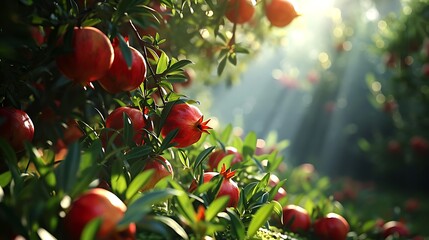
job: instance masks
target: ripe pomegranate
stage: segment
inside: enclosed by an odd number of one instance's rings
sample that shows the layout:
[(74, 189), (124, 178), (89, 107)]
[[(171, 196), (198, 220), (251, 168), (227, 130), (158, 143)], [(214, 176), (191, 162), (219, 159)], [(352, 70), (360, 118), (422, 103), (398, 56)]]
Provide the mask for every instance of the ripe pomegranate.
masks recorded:
[(429, 77), (429, 63), (427, 63), (423, 65), (421, 71), (423, 75), (423, 76), (428, 77)]
[(139, 87), (141, 83), (145, 80), (146, 76), (146, 64), (144, 59), (140, 52), (133, 47), (129, 47), (132, 55), (132, 64), (129, 68), (122, 53), (118, 40), (115, 39), (113, 42), (114, 54), (114, 59), (112, 64), (107, 74), (98, 80), (100, 84), (107, 92), (112, 93), (117, 93), (126, 91), (130, 91), (134, 90)]
[(11, 146), (15, 151), (20, 151), (24, 149), (24, 142), (30, 142), (33, 140), (34, 132), (34, 126), (32, 121), (25, 111), (9, 107), (2, 107), (0, 110), (0, 138), (4, 138)]
[(419, 136), (415, 136), (411, 138), (410, 143), (411, 147), (416, 154), (423, 156), (425, 156), (429, 154), (429, 142), (423, 137)]
[(114, 53), (113, 48), (109, 40), (103, 32), (93, 27), (85, 27), (79, 28), (75, 27), (73, 32), (72, 45), (72, 51), (70, 52), (59, 55), (56, 59), (57, 66), (62, 73), (71, 80), (82, 85), (86, 85), (102, 77), (107, 73), (111, 66), (114, 58)]
[(165, 159), (165, 158), (161, 156), (156, 156), (158, 157), (150, 158), (148, 159), (143, 170), (147, 170), (152, 169), (154, 170), (154, 173), (149, 181), (144, 186), (141, 190), (141, 191), (145, 191), (154, 188), (155, 185), (161, 180), (166, 177), (173, 177), (174, 174), (173, 169), (169, 161)]
[(316, 220), (313, 225), (315, 235), (321, 240), (345, 240), (350, 229), (348, 222), (341, 215), (334, 213), (329, 213), (324, 217)]
[(219, 149), (210, 154), (208, 161), (209, 168), (212, 170), (213, 170), (217, 169), (220, 162), (223, 158), (229, 155), (235, 155), (231, 162), (231, 166), (238, 163), (242, 161), (242, 157), (235, 147), (229, 146), (225, 148), (225, 152), (223, 149)]
[[(211, 181), (212, 178), (220, 174), (223, 178), (218, 194), (217, 193), (216, 198), (223, 196), (229, 196), (229, 201), (227, 205), (227, 207), (237, 207), (238, 205), (240, 194), (240, 190), (236, 183), (231, 179), (234, 177), (235, 171), (226, 171), (225, 167), (224, 165), (220, 173), (214, 172), (205, 172), (203, 175), (203, 179), (204, 183)], [(197, 182), (194, 180), (191, 184), (189, 190), (190, 192), (194, 192), (197, 187)]]
[(386, 113), (392, 113), (397, 110), (398, 106), (395, 100), (391, 99), (392, 100), (388, 100), (384, 103), (383, 107), (383, 111)]
[(390, 140), (388, 143), (388, 152), (392, 154), (400, 154), (402, 152), (402, 148), (400, 142), (399, 142), (396, 140)]
[(250, 21), (252, 18), (255, 12), (255, 2), (252, 0), (228, 0), (227, 4), (227, 8), (225, 14), (226, 18), (233, 23), (240, 24), (242, 24)]
[(395, 221), (389, 221), (384, 224), (382, 228), (382, 234), (384, 238), (386, 238), (391, 235), (396, 235), (400, 237), (405, 237), (409, 235), (409, 230), (406, 225), (401, 222)]
[(278, 201), (282, 199), (287, 196), (287, 194), (286, 190), (282, 187), (281, 186), (278, 190), (278, 191), (274, 197), (274, 200)]
[(84, 136), (84, 134), (80, 128), (78, 124), (75, 120), (71, 120), (67, 122), (67, 127), (64, 131), (63, 136), (63, 140), (65, 144), (69, 144), (79, 139)]
[(299, 16), (299, 14), (297, 13), (293, 4), (287, 0), (271, 0), (266, 4), (265, 9), (265, 14), (272, 26), (279, 27), (284, 27), (290, 24), (295, 18)]
[[(124, 126), (123, 123), (123, 113), (125, 113), (131, 121), (134, 131), (133, 141), (138, 145), (142, 145), (144, 141), (143, 137), (144, 135), (145, 119), (142, 112), (138, 109), (129, 107), (119, 107), (110, 113), (106, 119), (106, 128), (110, 128), (118, 131), (122, 130)], [(121, 135), (118, 135), (115, 140), (115, 145), (122, 145), (123, 141)], [(113, 133), (109, 132), (108, 136), (110, 137)]]
[(178, 103), (173, 106), (170, 111), (162, 128), (161, 133), (163, 137), (167, 136), (172, 130), (178, 129), (177, 135), (172, 139), (172, 143), (176, 143), (175, 147), (180, 148), (188, 147), (193, 144), (199, 140), (203, 132), (208, 134), (208, 130), (212, 128), (207, 125), (210, 120), (203, 122), (203, 116), (199, 109), (193, 105), (190, 105), (186, 103)]
[(291, 204), (284, 207), (283, 208), (283, 224), (287, 230), (297, 233), (297, 232), (308, 231), (311, 225), (311, 221), (310, 217), (308, 213), (305, 209), (301, 207), (296, 205)]
[[(125, 204), (113, 193), (102, 188), (94, 188), (84, 193), (75, 200), (71, 205), (64, 219), (64, 228), (67, 234), (70, 239), (79, 239), (82, 232), (86, 225), (92, 220), (96, 218), (101, 218), (101, 225), (97, 233), (97, 239), (135, 239), (135, 226), (133, 223), (125, 229), (117, 229), (116, 225), (122, 218), (127, 208)], [(126, 238), (121, 238), (122, 235), (129, 236)]]

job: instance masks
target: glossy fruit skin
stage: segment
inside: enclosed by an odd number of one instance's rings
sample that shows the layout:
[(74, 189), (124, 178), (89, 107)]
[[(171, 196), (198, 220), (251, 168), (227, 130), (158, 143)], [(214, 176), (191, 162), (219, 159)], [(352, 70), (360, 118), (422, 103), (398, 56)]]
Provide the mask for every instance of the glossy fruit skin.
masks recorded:
[[(240, 194), (240, 190), (238, 187), (237, 183), (235, 182), (230, 178), (228, 178), (224, 177), (221, 186), (217, 195), (216, 194), (216, 198), (223, 196), (230, 196), (229, 201), (227, 205), (227, 207), (237, 207), (238, 205)], [(211, 181), (212, 178), (220, 174), (221, 173), (215, 172), (205, 172), (203, 175), (203, 179), (204, 183)], [(196, 181), (193, 181), (190, 186), (189, 191), (192, 192), (197, 188), (197, 184)]]
[(277, 201), (278, 201), (286, 197), (287, 195), (287, 194), (286, 190), (282, 187), (281, 186), (278, 190), (278, 191), (274, 197), (273, 199)]
[(148, 159), (143, 170), (143, 171), (151, 169), (155, 170), (152, 176), (149, 181), (145, 184), (141, 190), (141, 191), (145, 191), (151, 189), (155, 188), (154, 187), (159, 181), (168, 176), (172, 178), (174, 174), (173, 169), (169, 161), (165, 159), (165, 158), (161, 156), (156, 156), (158, 157), (150, 158)]
[(228, 0), (227, 4), (227, 8), (225, 14), (226, 18), (233, 23), (240, 24), (242, 24), (250, 21), (252, 18), (255, 12), (255, 3), (249, 0)]
[(200, 139), (203, 132), (208, 133), (207, 129), (211, 129), (207, 125), (208, 121), (203, 122), (203, 116), (199, 109), (196, 106), (185, 103), (178, 103), (173, 106), (170, 111), (162, 128), (161, 133), (164, 138), (173, 130), (178, 129), (177, 135), (173, 138), (171, 142), (176, 144), (175, 147), (180, 148), (188, 147), (196, 142)]
[(315, 235), (321, 240), (345, 240), (350, 229), (349, 225), (345, 218), (338, 214), (334, 213), (329, 213), (324, 217), (316, 220), (313, 225)]
[(292, 3), (291, 3), (287, 0), (271, 0), (265, 7), (265, 14), (272, 26), (279, 27), (284, 27), (290, 24), (298, 15)]
[(103, 88), (108, 92), (113, 94), (121, 92), (130, 91), (134, 90), (140, 86), (146, 78), (146, 63), (141, 53), (134, 48), (133, 47), (129, 47), (132, 57), (132, 64), (130, 68), (128, 66), (117, 41), (114, 41), (113, 45), (114, 49), (114, 59), (112, 64), (106, 75), (99, 79), (98, 81)]
[(397, 235), (401, 237), (405, 237), (409, 235), (410, 233), (406, 225), (401, 222), (395, 221), (388, 221), (390, 222), (386, 222), (382, 227), (382, 234), (384, 238), (387, 238), (388, 236), (396, 234)]
[(310, 228), (311, 224), (311, 220), (309, 215), (307, 211), (303, 208), (299, 206), (290, 204), (283, 207), (283, 224), (286, 228), (288, 230), (297, 233), (297, 232), (301, 232), (308, 231)]
[(82, 232), (85, 227), (85, 225), (95, 218), (99, 217), (103, 220), (97, 234), (97, 239), (113, 239), (115, 235), (124, 230), (125, 229), (117, 229), (116, 225), (122, 218), (127, 208), (125, 204), (114, 194), (111, 192), (101, 188), (94, 188), (84, 193), (73, 202), (68, 210), (64, 219), (64, 228), (70, 239), (79, 239)]
[(33, 140), (34, 132), (34, 126), (32, 121), (25, 111), (20, 110), (10, 107), (4, 107), (0, 109), (0, 138), (4, 138), (11, 146), (16, 152), (23, 150), (25, 141), (30, 142)]
[[(136, 144), (139, 145), (143, 144), (144, 140), (143, 138), (144, 134), (145, 120), (143, 113), (139, 109), (128, 107), (119, 107), (114, 110), (110, 113), (106, 119), (106, 128), (114, 129), (119, 131), (123, 129), (124, 125), (123, 124), (123, 112), (128, 116), (130, 120), (134, 130), (134, 134), (133, 139)], [(123, 145), (122, 137), (120, 133), (116, 138), (114, 142), (117, 145)], [(110, 131), (109, 135), (110, 136), (114, 133)]]
[(79, 28), (75, 27), (73, 32), (72, 43), (72, 51), (61, 55), (57, 56), (56, 61), (59, 70), (68, 78), (78, 84), (85, 85), (102, 77), (107, 73), (113, 63), (114, 53), (112, 45), (107, 37), (103, 32), (93, 27), (85, 27)]
[(241, 155), (235, 147), (229, 146), (227, 147), (225, 147), (225, 152), (223, 149), (219, 149), (211, 153), (209, 157), (208, 162), (209, 167), (211, 170), (215, 170), (217, 169), (220, 162), (223, 158), (229, 155), (234, 155), (234, 157), (231, 162), (231, 166), (240, 162), (243, 160)]

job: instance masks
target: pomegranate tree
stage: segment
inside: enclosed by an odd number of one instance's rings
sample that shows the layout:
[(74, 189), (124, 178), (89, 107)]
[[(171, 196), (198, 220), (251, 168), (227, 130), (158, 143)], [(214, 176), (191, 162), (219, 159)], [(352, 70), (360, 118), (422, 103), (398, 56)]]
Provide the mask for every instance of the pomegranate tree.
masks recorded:
[[(71, 46), (65, 46), (63, 44), (64, 52), (56, 57), (56, 62), (59, 69), (66, 77), (78, 84), (85, 85), (102, 77), (107, 73), (113, 63), (114, 53), (112, 45), (106, 35), (95, 27), (74, 27)], [(71, 51), (67, 48), (71, 47)]]

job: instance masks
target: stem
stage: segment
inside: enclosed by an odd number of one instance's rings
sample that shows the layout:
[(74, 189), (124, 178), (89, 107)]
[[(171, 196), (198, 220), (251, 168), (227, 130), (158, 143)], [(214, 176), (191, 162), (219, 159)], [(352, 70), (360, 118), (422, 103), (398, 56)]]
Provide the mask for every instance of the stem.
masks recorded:
[(237, 23), (234, 23), (233, 26), (232, 32), (232, 36), (228, 43), (228, 47), (231, 48), (231, 46), (235, 44), (235, 40), (237, 25)]

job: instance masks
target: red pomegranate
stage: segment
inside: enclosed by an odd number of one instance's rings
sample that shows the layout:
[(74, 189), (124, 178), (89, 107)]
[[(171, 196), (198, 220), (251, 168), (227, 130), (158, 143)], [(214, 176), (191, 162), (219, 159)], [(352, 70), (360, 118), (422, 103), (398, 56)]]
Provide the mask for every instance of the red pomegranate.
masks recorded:
[[(231, 179), (234, 177), (235, 171), (226, 171), (225, 167), (224, 165), (220, 173), (214, 172), (205, 172), (203, 175), (203, 179), (204, 183), (211, 181), (212, 178), (220, 174), (220, 176), (221, 174), (223, 179), (218, 193), (216, 196), (216, 198), (223, 196), (229, 196), (229, 203), (228, 201), (227, 207), (237, 207), (238, 205), (240, 194), (240, 190), (236, 182), (235, 182)], [(197, 182), (194, 180), (191, 184), (189, 190), (191, 192), (195, 191), (197, 187)]]
[(0, 137), (6, 140), (12, 147), (16, 151), (20, 151), (24, 149), (24, 142), (30, 142), (33, 140), (34, 132), (34, 126), (32, 121), (25, 111), (9, 107), (4, 107), (0, 109)]
[(350, 229), (349, 225), (345, 218), (338, 214), (334, 213), (329, 213), (324, 217), (320, 218), (315, 221), (313, 225), (314, 231), (317, 237), (321, 240), (345, 240)]
[(154, 170), (154, 173), (149, 181), (144, 186), (141, 190), (141, 191), (145, 191), (154, 188), (154, 187), (159, 181), (168, 176), (173, 177), (174, 174), (173, 169), (169, 161), (165, 159), (165, 158), (161, 156), (156, 156), (158, 157), (150, 158), (148, 159), (144, 168), (143, 171), (151, 169)]
[(231, 162), (231, 166), (238, 163), (242, 161), (242, 157), (241, 155), (235, 147), (229, 146), (224, 149), (219, 149), (210, 154), (208, 161), (209, 168), (212, 170), (213, 170), (217, 169), (220, 162), (223, 158), (229, 155), (234, 155), (234, 156)]
[(382, 233), (384, 238), (386, 238), (391, 235), (395, 235), (394, 234), (401, 237), (405, 237), (409, 235), (410, 233), (408, 228), (404, 223), (397, 221), (388, 221), (390, 222), (386, 222), (382, 227)]
[(71, 205), (64, 219), (64, 228), (69, 239), (79, 239), (81, 234), (85, 227), (90, 221), (96, 218), (101, 218), (101, 225), (97, 233), (97, 239), (135, 239), (135, 224), (130, 224), (126, 229), (119, 229), (115, 226), (122, 218), (127, 208), (126, 206), (116, 195), (109, 191), (102, 188), (94, 188), (84, 193), (75, 200)]
[(225, 14), (226, 18), (233, 23), (240, 24), (242, 24), (250, 21), (252, 18), (255, 12), (255, 5), (254, 1), (250, 0), (228, 0), (227, 4), (227, 8)]
[(117, 93), (126, 91), (130, 91), (134, 90), (139, 87), (141, 83), (145, 80), (146, 76), (146, 64), (144, 59), (140, 52), (133, 47), (129, 47), (132, 57), (132, 64), (129, 68), (120, 48), (118, 40), (115, 39), (113, 42), (114, 54), (114, 59), (112, 64), (106, 75), (99, 79), (98, 81), (105, 90), (110, 93)]
[[(134, 130), (134, 134), (133, 139), (137, 145), (141, 145), (144, 141), (143, 137), (144, 135), (145, 119), (143, 113), (139, 109), (128, 107), (119, 107), (110, 113), (106, 119), (106, 128), (114, 129), (115, 130), (120, 131), (124, 128), (123, 115), (125, 113), (131, 121), (132, 126)], [(123, 141), (120, 133), (115, 140), (115, 145), (122, 145)], [(109, 132), (109, 137), (112, 136), (113, 132)]]
[(93, 27), (85, 27), (79, 28), (75, 27), (73, 31), (72, 44), (72, 51), (57, 56), (56, 61), (58, 68), (66, 77), (75, 82), (80, 84), (85, 85), (102, 77), (107, 73), (111, 66), (114, 58), (114, 53), (113, 48), (109, 40), (105, 34), (99, 30)]
[(172, 139), (172, 143), (176, 143), (175, 147), (180, 148), (188, 147), (198, 141), (201, 137), (202, 133), (208, 133), (208, 129), (212, 129), (207, 125), (210, 119), (203, 122), (203, 116), (199, 109), (196, 106), (185, 103), (178, 103), (173, 106), (170, 111), (162, 128), (161, 133), (164, 138), (172, 131), (178, 129), (177, 135)]
[(296, 11), (294, 6), (290, 1), (286, 0), (270, 0), (265, 7), (265, 14), (272, 26), (279, 27), (284, 27), (290, 24), (295, 18), (299, 16), (299, 15)]
[(293, 232), (300, 232), (309, 230), (309, 229), (311, 225), (311, 220), (309, 215), (307, 211), (303, 208), (299, 206), (290, 204), (283, 207), (283, 223), (286, 228), (287, 229)]

